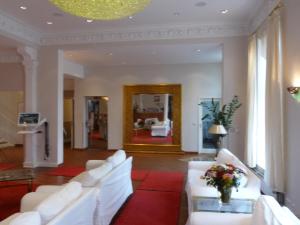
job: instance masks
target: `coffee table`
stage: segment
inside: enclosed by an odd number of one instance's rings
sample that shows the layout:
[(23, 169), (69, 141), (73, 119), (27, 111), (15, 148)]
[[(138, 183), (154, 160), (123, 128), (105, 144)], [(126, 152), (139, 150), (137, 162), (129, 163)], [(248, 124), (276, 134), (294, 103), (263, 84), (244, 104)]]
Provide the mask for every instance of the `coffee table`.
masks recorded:
[(35, 176), (34, 173), (31, 169), (16, 169), (14, 170), (8, 170), (0, 171), (0, 182), (11, 181), (27, 181), (28, 183), (28, 192), (32, 192), (33, 180)]
[(255, 201), (256, 200), (248, 199), (231, 199), (230, 202), (225, 204), (220, 202), (219, 198), (213, 197), (193, 197), (193, 211), (196, 212), (204, 211), (205, 212), (210, 212), (231, 213), (235, 213), (252, 214), (254, 209)]

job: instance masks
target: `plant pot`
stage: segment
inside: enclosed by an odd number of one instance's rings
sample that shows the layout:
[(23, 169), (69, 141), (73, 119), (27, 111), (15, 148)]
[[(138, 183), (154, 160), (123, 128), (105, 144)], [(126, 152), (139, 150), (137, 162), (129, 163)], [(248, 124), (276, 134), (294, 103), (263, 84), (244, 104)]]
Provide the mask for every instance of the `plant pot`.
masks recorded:
[(222, 203), (229, 203), (231, 198), (232, 188), (218, 188), (218, 192), (219, 191), (221, 195), (220, 194), (220, 199)]

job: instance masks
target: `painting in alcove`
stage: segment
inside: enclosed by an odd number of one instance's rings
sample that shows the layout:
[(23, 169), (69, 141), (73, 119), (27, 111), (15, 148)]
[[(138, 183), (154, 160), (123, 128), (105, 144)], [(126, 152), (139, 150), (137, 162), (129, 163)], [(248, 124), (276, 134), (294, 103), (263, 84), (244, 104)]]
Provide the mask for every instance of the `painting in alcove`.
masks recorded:
[(137, 94), (133, 96), (133, 110), (133, 127), (132, 138), (131, 140), (133, 144), (173, 144), (173, 129), (172, 110), (172, 106), (173, 96), (169, 94)]

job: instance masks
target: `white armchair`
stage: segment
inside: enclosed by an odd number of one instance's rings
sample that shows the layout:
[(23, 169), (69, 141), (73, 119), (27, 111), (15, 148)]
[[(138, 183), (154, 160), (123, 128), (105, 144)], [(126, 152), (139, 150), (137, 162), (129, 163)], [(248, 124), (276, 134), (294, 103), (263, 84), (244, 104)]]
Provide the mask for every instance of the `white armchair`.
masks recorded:
[(157, 123), (159, 124), (155, 124), (151, 126), (151, 136), (161, 136), (165, 137), (169, 135), (168, 134), (170, 130), (170, 120), (168, 119), (162, 122)]

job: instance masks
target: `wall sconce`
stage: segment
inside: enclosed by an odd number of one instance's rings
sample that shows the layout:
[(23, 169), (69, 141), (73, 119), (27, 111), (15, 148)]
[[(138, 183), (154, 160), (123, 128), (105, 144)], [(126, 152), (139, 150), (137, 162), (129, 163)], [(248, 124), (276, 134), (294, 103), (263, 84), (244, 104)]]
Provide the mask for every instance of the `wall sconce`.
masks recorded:
[(300, 87), (288, 87), (287, 89), (289, 93), (290, 93), (293, 98), (299, 102), (300, 102)]

